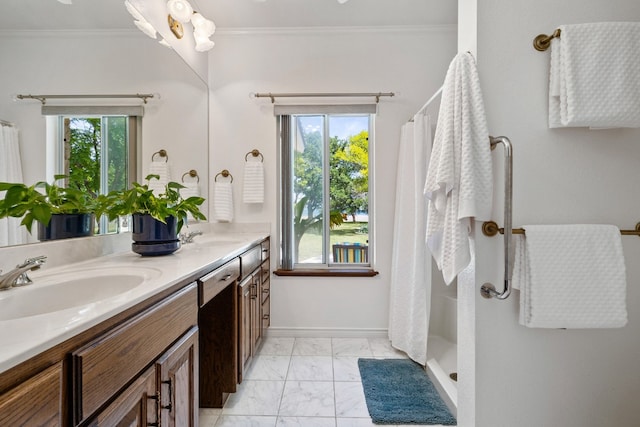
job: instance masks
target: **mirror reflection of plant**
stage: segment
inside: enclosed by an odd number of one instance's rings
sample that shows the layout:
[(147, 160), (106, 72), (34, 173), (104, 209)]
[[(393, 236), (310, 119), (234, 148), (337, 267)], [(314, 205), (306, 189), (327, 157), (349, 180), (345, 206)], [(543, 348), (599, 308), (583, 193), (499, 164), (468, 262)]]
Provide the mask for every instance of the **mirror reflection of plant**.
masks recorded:
[(147, 214), (165, 224), (167, 218), (172, 216), (178, 219), (177, 228), (179, 232), (187, 220), (187, 214), (191, 214), (194, 219), (201, 220), (207, 220), (199, 207), (205, 199), (196, 195), (185, 199), (180, 195), (179, 190), (186, 187), (176, 182), (170, 182), (165, 185), (164, 193), (156, 194), (149, 187), (150, 179), (160, 179), (159, 175), (150, 174), (145, 178), (147, 184), (142, 185), (136, 182), (132, 184), (131, 188), (123, 190), (115, 190), (106, 195), (98, 196), (98, 208), (95, 215), (107, 214), (109, 220), (113, 220), (120, 216), (135, 214)]
[(9, 217), (23, 217), (21, 223), (30, 233), (34, 221), (38, 221), (44, 225), (48, 225), (53, 214), (74, 214), (93, 213), (97, 206), (97, 200), (92, 195), (71, 186), (65, 187), (56, 185), (55, 181), (67, 179), (67, 175), (55, 175), (52, 184), (42, 181), (30, 186), (20, 183), (0, 182), (0, 191), (6, 191), (4, 198), (0, 202), (0, 218)]

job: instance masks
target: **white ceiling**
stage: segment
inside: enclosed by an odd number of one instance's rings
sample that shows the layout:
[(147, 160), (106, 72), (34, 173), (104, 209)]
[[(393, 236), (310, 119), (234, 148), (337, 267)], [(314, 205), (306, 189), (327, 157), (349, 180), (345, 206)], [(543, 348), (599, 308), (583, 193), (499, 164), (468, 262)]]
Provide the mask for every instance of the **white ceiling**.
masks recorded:
[[(219, 29), (246, 28), (308, 27), (373, 26), (413, 26), (447, 24), (455, 24), (457, 20), (457, 0), (350, 0), (344, 4), (340, 4), (335, 0), (268, 0), (261, 2), (254, 0), (190, 0), (195, 8), (214, 21)], [(2, 13), (0, 13), (0, 30), (80, 30), (95, 29), (102, 30), (135, 28), (131, 18), (124, 6), (124, 0), (73, 0), (73, 5), (64, 5), (55, 0), (2, 0)]]

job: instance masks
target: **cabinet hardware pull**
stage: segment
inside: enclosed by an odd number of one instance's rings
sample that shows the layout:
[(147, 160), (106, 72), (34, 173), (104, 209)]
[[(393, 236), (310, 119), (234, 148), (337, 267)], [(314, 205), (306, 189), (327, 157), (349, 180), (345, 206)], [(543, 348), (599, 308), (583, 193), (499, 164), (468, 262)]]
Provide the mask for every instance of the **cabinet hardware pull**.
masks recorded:
[(268, 314), (264, 314), (263, 317), (264, 320), (266, 320), (270, 318), (270, 315)]
[(262, 293), (264, 294), (268, 294), (269, 293), (269, 289), (262, 289)]
[(160, 397), (158, 392), (157, 392), (153, 395), (151, 395), (146, 398), (155, 402), (154, 404), (155, 408), (154, 413), (155, 413), (156, 421), (154, 422), (149, 422), (148, 421), (147, 426), (152, 427), (160, 427), (159, 405)]
[(173, 390), (172, 383), (171, 379), (167, 380), (162, 381), (162, 384), (167, 384), (169, 389), (169, 401), (168, 405), (164, 406), (161, 406), (162, 409), (168, 409), (171, 413), (172, 409), (172, 404)]
[(231, 279), (232, 274), (227, 274), (221, 278), (221, 281), (227, 281), (230, 277)]
[(267, 253), (268, 251), (268, 249), (266, 248), (264, 249), (262, 249), (262, 251), (263, 253)]

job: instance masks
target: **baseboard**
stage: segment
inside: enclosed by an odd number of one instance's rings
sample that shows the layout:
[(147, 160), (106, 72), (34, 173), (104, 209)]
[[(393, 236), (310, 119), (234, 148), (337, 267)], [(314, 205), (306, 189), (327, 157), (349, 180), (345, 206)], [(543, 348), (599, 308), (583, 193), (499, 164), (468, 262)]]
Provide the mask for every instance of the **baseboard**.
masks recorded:
[(276, 327), (271, 326), (265, 332), (265, 337), (282, 337), (305, 338), (384, 338), (388, 337), (388, 333), (387, 329), (378, 329), (364, 328), (360, 329), (352, 328), (298, 328)]

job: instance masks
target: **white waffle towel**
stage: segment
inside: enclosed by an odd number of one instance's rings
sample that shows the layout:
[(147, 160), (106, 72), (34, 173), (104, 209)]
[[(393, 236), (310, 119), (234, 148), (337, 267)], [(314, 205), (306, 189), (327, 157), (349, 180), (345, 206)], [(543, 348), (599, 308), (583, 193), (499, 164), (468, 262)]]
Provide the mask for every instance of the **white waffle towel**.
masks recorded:
[(234, 216), (232, 184), (229, 182), (214, 182), (214, 204), (213, 208), (214, 212), (214, 218), (220, 222), (231, 222)]
[[(180, 194), (183, 199), (187, 199), (190, 197), (200, 197), (200, 188), (198, 182), (187, 182), (181, 184), (185, 187), (180, 189)], [(187, 220), (193, 220), (193, 216), (191, 213), (187, 213)]]
[(165, 160), (160, 160), (158, 161), (152, 161), (149, 167), (148, 175), (150, 174), (159, 175), (159, 179), (151, 179), (149, 183), (149, 189), (153, 190), (154, 195), (164, 194), (166, 190), (166, 186), (170, 179), (170, 168), (168, 164)]
[(560, 26), (561, 33), (560, 38), (552, 40), (551, 47), (549, 106), (549, 128), (571, 127), (613, 128), (618, 127), (640, 127), (640, 36), (640, 22), (603, 22)]
[(243, 194), (243, 203), (264, 203), (264, 172), (263, 163), (260, 161), (246, 161), (244, 169)]
[(185, 187), (180, 189), (180, 194), (183, 199), (186, 199), (190, 197), (200, 197), (201, 193), (200, 192), (199, 184), (196, 182), (186, 182), (188, 183), (183, 183), (181, 184)]
[(626, 295), (626, 272), (620, 232), (617, 227), (609, 225), (525, 225), (526, 237), (515, 238), (516, 250), (513, 279), (514, 288), (520, 288), (520, 323), (525, 326), (535, 328), (610, 328), (623, 327), (627, 322)]
[(465, 52), (457, 55), (450, 64), (445, 80), (436, 131), (424, 189), (425, 196), (429, 197), (426, 238), (428, 246), (447, 284), (451, 283), (459, 273), (469, 264), (471, 259), (469, 238), (471, 219), (488, 220), (491, 215), (493, 192), (492, 164), (488, 131), (479, 79), (474, 59), (470, 53)]

